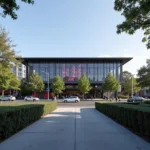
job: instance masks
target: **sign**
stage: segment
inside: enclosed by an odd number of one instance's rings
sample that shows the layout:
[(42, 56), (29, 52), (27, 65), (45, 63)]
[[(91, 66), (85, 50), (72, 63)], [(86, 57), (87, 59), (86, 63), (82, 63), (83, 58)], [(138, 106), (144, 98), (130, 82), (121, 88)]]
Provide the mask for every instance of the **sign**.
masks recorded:
[(51, 90), (48, 88), (47, 87), (45, 91), (47, 91), (47, 92)]

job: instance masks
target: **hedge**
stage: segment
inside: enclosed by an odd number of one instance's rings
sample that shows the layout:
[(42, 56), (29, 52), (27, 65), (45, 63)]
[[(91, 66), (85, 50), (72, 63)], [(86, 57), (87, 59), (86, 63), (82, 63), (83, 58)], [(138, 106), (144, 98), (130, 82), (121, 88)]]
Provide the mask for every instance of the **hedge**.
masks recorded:
[(0, 105), (0, 140), (3, 140), (9, 137), (15, 133), (29, 125), (35, 121), (41, 118), (41, 116), (45, 115), (55, 110), (57, 105), (56, 106), (56, 102), (37, 102), (39, 103), (21, 104), (14, 104), (4, 105)]
[(150, 100), (145, 100), (144, 103), (146, 104), (150, 104)]
[(150, 140), (150, 111), (149, 107), (142, 106), (138, 105), (132, 105), (117, 103), (102, 103), (96, 102), (95, 105), (96, 109), (101, 112), (115, 120), (121, 124), (124, 125), (142, 136), (147, 136)]
[(121, 99), (128, 99), (130, 97), (128, 96), (122, 95), (118, 95), (118, 98)]

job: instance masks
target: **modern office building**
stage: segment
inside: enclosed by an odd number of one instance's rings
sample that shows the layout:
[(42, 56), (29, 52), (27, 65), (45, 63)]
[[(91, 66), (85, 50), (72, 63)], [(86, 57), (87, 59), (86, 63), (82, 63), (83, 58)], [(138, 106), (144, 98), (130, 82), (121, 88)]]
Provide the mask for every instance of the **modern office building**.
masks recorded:
[[(51, 84), (51, 79), (58, 75), (64, 80), (66, 87), (65, 93), (68, 94), (77, 94), (78, 89), (77, 88), (78, 79), (80, 78), (82, 74), (86, 74), (89, 79), (94, 90), (92, 93), (93, 96), (95, 94), (96, 88), (100, 89), (102, 84), (104, 80), (110, 71), (116, 78), (117, 78), (120, 83), (122, 80), (123, 65), (132, 59), (132, 58), (117, 57), (115, 58), (104, 58), (100, 57), (92, 58), (80, 58), (82, 57), (76, 58), (52, 58), (48, 57), (44, 58), (26, 57), (27, 58), (23, 58), (23, 62), (26, 67), (26, 75), (27, 79), (33, 72), (34, 71), (38, 73), (42, 78), (46, 85), (48, 80), (46, 72), (47, 73), (49, 73), (50, 78), (50, 82)], [(100, 94), (96, 93), (96, 96), (99, 95), (99, 97), (102, 97), (102, 91)]]

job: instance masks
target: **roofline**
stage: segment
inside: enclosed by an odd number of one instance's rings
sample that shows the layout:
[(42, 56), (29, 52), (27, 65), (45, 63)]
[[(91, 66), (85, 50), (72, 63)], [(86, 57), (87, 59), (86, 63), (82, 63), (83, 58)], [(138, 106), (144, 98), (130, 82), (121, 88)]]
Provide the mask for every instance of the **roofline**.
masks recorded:
[(122, 61), (122, 63), (123, 65), (129, 61), (133, 59), (133, 57), (23, 57), (21, 58), (25, 61), (29, 61), (34, 60), (32, 61), (39, 60), (43, 60), (41, 61), (46, 60), (98, 60), (96, 61), (105, 60), (111, 60), (114, 61), (112, 60), (116, 61), (114, 60), (120, 61), (118, 60)]

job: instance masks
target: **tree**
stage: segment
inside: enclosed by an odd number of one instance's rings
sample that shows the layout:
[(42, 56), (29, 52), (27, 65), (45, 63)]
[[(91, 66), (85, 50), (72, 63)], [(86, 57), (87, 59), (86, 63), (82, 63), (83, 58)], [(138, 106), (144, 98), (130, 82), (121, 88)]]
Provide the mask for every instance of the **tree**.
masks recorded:
[[(123, 83), (122, 88), (123, 89), (122, 92), (126, 95), (127, 95), (131, 94), (132, 90), (132, 80), (133, 80), (133, 92), (136, 93), (140, 90), (140, 87), (137, 82), (135, 78), (131, 76), (131, 77), (127, 79), (125, 83)], [(132, 78), (133, 78), (133, 79), (132, 79)]]
[(36, 92), (42, 92), (44, 89), (44, 84), (42, 78), (37, 74), (39, 73), (36, 73), (32, 74), (29, 78), (29, 80), (27, 84), (27, 87), (29, 91), (34, 92), (34, 96)]
[(130, 72), (126, 71), (125, 70), (122, 74), (123, 79), (122, 82), (124, 82), (128, 80), (130, 77), (131, 79), (132, 74)]
[(132, 76), (132, 74), (130, 72), (126, 71), (125, 70), (122, 74), (122, 78), (123, 77), (121, 85), (122, 85), (122, 93), (126, 95), (126, 94), (130, 94), (128, 93), (126, 93), (126, 85), (129, 80)]
[(19, 87), (21, 91), (21, 95), (26, 95), (31, 94), (31, 91), (29, 86), (28, 88), (28, 84), (26, 79), (24, 77), (20, 82), (20, 87)]
[[(16, 15), (15, 11), (19, 10), (20, 6), (17, 4), (16, 0), (1, 0), (0, 3), (0, 7), (1, 7), (3, 11), (2, 16), (5, 17), (8, 15), (12, 16), (11, 17), (11, 18), (16, 19), (17, 19), (17, 13)], [(30, 4), (34, 4), (34, 0), (20, 0), (23, 2)]]
[(17, 60), (20, 58), (18, 56), (18, 59), (16, 59), (17, 55), (16, 57), (16, 53), (14, 49), (15, 45), (12, 44), (11, 40), (8, 36), (8, 34), (5, 30), (5, 29), (0, 26), (0, 64), (1, 64), (5, 67), (10, 67), (8, 68), (12, 67), (13, 62), (15, 64), (17, 64), (21, 61)]
[(135, 33), (138, 29), (140, 29), (144, 31), (144, 37), (142, 41), (145, 42), (147, 42), (147, 47), (149, 50), (150, 46), (150, 0), (115, 0), (115, 4), (114, 9), (117, 11), (121, 11), (123, 16), (125, 17), (125, 21), (118, 25), (117, 26), (117, 32), (118, 34), (124, 32), (125, 32), (131, 35)]
[(55, 76), (52, 80), (52, 82), (51, 87), (53, 91), (55, 94), (59, 94), (63, 92), (62, 91), (65, 89), (65, 85), (64, 82), (60, 76)]
[(87, 77), (84, 73), (79, 80), (78, 83), (78, 87), (80, 91), (81, 91), (83, 95), (83, 100), (84, 98), (84, 94), (88, 93), (92, 88), (91, 88), (89, 79)]
[(150, 87), (150, 59), (148, 60), (147, 61), (147, 65), (142, 67), (138, 70), (138, 82), (141, 87)]
[(2, 95), (4, 95), (5, 90), (11, 89), (18, 90), (19, 90), (20, 81), (16, 79), (16, 76), (9, 70), (11, 69), (4, 67), (1, 63), (0, 65), (0, 88), (2, 91)]
[[(11, 91), (11, 89), (14, 90), (20, 90), (19, 85), (20, 87), (20, 81), (16, 78), (15, 74), (11, 72), (10, 74), (10, 78), (11, 78), (9, 83), (9, 87), (8, 87)], [(10, 94), (11, 94), (11, 93), (10, 92)]]
[(104, 92), (107, 92), (108, 95), (108, 92), (114, 92), (118, 90), (119, 88), (119, 83), (117, 79), (110, 73), (109, 73), (105, 79), (104, 81), (103, 88)]
[(0, 66), (0, 88), (2, 91), (2, 95), (4, 96), (5, 89), (6, 91), (9, 87), (10, 79), (11, 81), (10, 75), (10, 71), (7, 67), (6, 69), (1, 63)]

